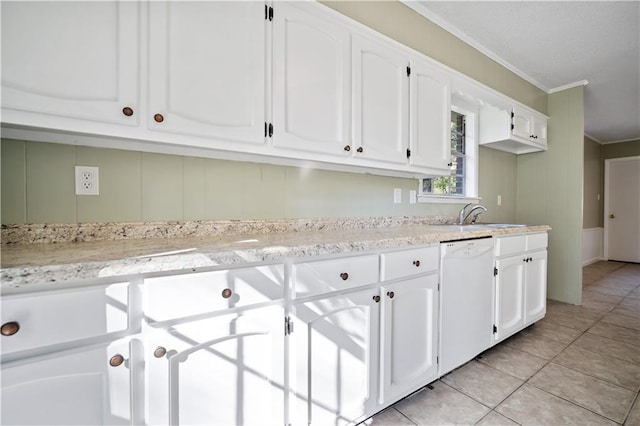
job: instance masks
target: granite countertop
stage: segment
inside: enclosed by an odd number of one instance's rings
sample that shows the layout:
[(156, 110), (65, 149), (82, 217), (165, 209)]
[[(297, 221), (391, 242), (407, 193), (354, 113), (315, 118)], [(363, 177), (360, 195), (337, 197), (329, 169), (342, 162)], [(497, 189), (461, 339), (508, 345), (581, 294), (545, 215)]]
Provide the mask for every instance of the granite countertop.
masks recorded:
[(544, 232), (550, 230), (549, 226), (537, 225), (515, 228), (485, 228), (481, 226), (469, 226), (463, 227), (438, 223), (430, 225), (423, 220), (406, 220), (401, 222), (369, 223), (361, 221), (356, 225), (341, 223), (302, 228), (287, 226), (266, 230), (243, 226), (238, 229), (251, 231), (229, 234), (224, 232), (207, 236), (193, 233), (189, 236), (178, 236), (167, 238), (98, 239), (93, 241), (2, 244), (1, 271), (2, 289), (15, 288), (32, 283), (55, 282), (204, 267), (220, 265), (237, 265), (243, 263), (281, 261), (285, 259), (401, 248), (443, 241), (531, 232)]

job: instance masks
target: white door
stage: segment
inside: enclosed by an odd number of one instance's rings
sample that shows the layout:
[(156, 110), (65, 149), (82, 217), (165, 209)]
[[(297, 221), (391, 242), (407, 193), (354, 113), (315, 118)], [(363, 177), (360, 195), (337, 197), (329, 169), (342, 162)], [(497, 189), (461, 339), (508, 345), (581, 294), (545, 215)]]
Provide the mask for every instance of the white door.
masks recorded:
[(640, 262), (640, 157), (622, 158), (605, 160), (605, 258), (611, 260), (633, 262)]
[(325, 154), (351, 156), (344, 148), (351, 145), (350, 134), (351, 88), (350, 39), (348, 30), (313, 4), (278, 3), (274, 21), (273, 55), (274, 59), (274, 101), (273, 123), (274, 127), (273, 146), (279, 147), (318, 152)]
[(260, 2), (207, 2), (149, 2), (149, 108), (146, 121), (150, 129), (154, 130), (208, 137), (234, 142), (238, 141), (262, 144), (265, 139), (265, 4)]
[(139, 363), (130, 357), (129, 342), (125, 340), (120, 340), (113, 343), (66, 351), (2, 365), (1, 423), (5, 425), (28, 424), (53, 425), (95, 425), (99, 424), (122, 425), (131, 424), (131, 408), (130, 401), (131, 393), (130, 380), (131, 368)]
[(353, 155), (357, 158), (363, 158), (399, 164), (407, 164), (407, 157), (409, 122), (409, 77), (407, 71), (409, 63), (407, 57), (401, 52), (387, 45), (354, 35), (353, 40), (353, 76), (354, 132)]
[(154, 333), (150, 331), (145, 337), (146, 381), (146, 424), (196, 425), (284, 425), (284, 352), (283, 309), (274, 307), (252, 310), (244, 314), (230, 315), (172, 326), (170, 331), (158, 330)]
[(495, 261), (498, 272), (496, 279), (496, 301), (495, 324), (497, 328), (495, 336), (495, 340), (500, 340), (512, 334), (524, 326), (525, 319), (523, 301), (524, 303), (524, 272), (525, 264), (524, 260), (525, 255), (521, 255)]
[(412, 166), (428, 168), (432, 173), (436, 171), (445, 174), (450, 174), (451, 139), (450, 124), (451, 116), (449, 79), (446, 73), (426, 63), (414, 60), (411, 67), (411, 101), (410, 146), (411, 152), (409, 160)]
[(378, 362), (379, 303), (374, 298), (379, 296), (377, 288), (295, 305), (294, 331), (291, 335), (291, 360), (294, 366), (291, 400), (293, 424), (341, 425), (355, 423), (374, 413), (376, 406), (375, 392), (377, 388)]
[(530, 115), (522, 111), (517, 108), (513, 108), (512, 113), (512, 135), (517, 138), (520, 138), (526, 141), (530, 141), (530, 137), (532, 133), (532, 126), (531, 119)]
[[(139, 2), (19, 2), (2, 2), (2, 96), (3, 122), (15, 120), (23, 124), (57, 128), (61, 117), (102, 122), (134, 125), (138, 123), (139, 93)], [(92, 127), (81, 121), (82, 131), (96, 131)], [(24, 112), (40, 113), (35, 117)]]
[(415, 278), (381, 287), (381, 340), (380, 344), (381, 358), (381, 382), (380, 403), (385, 406), (427, 384), (437, 378), (438, 304), (438, 274)]
[(532, 259), (525, 265), (525, 324), (530, 324), (544, 317), (546, 310), (547, 265), (547, 250), (533, 253), (527, 253), (525, 258)]

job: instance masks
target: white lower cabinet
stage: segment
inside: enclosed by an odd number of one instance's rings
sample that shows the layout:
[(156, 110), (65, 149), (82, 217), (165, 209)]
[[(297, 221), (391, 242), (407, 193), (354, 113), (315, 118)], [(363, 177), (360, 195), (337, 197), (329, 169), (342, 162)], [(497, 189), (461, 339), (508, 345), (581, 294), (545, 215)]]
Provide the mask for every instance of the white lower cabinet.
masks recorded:
[(294, 330), (290, 337), (290, 360), (292, 364), (291, 423), (295, 425), (310, 424), (326, 424), (339, 425), (352, 423), (362, 420), (375, 411), (376, 405), (375, 392), (377, 388), (379, 302), (378, 289), (369, 289), (351, 293), (332, 296), (294, 305)]
[(433, 274), (392, 283), (381, 287), (381, 302), (380, 379), (380, 408), (384, 408), (437, 378), (438, 306), (438, 274)]
[(547, 240), (547, 233), (506, 237), (496, 239), (496, 263), (495, 270), (496, 302), (494, 336), (495, 342), (500, 341), (542, 318), (546, 314)]
[(131, 371), (132, 363), (128, 338), (116, 341), (2, 364), (1, 424), (8, 425), (42, 424), (53, 425), (95, 425), (99, 424), (124, 425), (131, 423)]
[(264, 307), (245, 312), (178, 324), (163, 328), (145, 330), (145, 355), (146, 423), (153, 424), (190, 425), (194, 424), (213, 425), (284, 425), (284, 344), (283, 321), (284, 315), (282, 307)]

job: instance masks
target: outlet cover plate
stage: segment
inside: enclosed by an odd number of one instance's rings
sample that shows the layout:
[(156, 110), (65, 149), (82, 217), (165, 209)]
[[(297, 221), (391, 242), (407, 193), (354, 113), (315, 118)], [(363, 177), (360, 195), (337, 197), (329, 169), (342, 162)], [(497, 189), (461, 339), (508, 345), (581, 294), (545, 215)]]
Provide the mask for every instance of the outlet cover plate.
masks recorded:
[(92, 166), (75, 166), (75, 195), (99, 195), (99, 168)]

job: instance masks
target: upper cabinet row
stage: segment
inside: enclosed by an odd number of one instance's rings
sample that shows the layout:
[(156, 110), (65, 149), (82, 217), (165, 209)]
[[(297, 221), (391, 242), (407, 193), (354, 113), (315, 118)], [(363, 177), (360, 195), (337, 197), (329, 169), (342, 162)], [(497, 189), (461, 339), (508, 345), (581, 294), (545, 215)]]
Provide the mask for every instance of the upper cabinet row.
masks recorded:
[(447, 71), (420, 54), (390, 40), (317, 3), (275, 3), (275, 9), (258, 2), (9, 2), (2, 5), (2, 121), (6, 129), (26, 128), (93, 136), (105, 136), (237, 153), (268, 161), (279, 158), (381, 171), (403, 175), (436, 175), (449, 173), (450, 80)]

